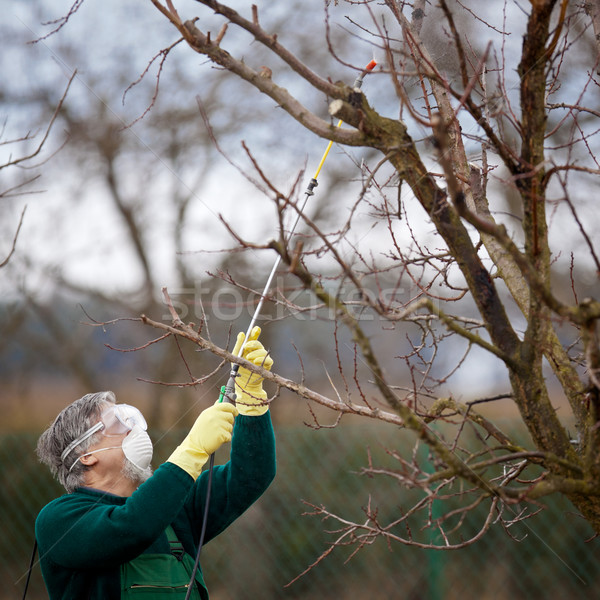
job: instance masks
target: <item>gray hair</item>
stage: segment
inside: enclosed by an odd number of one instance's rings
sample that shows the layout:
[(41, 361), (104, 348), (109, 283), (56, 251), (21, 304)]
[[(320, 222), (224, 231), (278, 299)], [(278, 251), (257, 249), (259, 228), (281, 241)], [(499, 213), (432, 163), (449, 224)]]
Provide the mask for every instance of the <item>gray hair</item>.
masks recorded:
[(106, 405), (116, 404), (116, 397), (112, 391), (101, 392), (88, 394), (77, 400), (62, 410), (51, 425), (39, 438), (36, 450), (40, 461), (47, 465), (53, 474), (69, 493), (84, 484), (85, 471), (89, 468), (78, 461), (79, 457), (101, 438), (101, 431), (83, 441), (62, 460), (61, 456), (68, 445), (81, 436), (98, 422), (101, 414)]

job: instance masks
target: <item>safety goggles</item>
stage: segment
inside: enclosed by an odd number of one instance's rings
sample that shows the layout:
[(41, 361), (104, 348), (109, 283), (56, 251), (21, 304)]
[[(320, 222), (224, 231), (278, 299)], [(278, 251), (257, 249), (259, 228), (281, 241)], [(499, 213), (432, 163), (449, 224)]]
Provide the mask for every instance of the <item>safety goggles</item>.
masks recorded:
[(63, 463), (66, 458), (75, 448), (95, 434), (99, 432), (108, 437), (115, 436), (120, 436), (132, 430), (135, 424), (147, 431), (147, 424), (141, 412), (135, 407), (125, 404), (116, 404), (110, 406), (101, 413), (100, 421), (90, 428), (67, 446), (61, 455), (61, 459)]

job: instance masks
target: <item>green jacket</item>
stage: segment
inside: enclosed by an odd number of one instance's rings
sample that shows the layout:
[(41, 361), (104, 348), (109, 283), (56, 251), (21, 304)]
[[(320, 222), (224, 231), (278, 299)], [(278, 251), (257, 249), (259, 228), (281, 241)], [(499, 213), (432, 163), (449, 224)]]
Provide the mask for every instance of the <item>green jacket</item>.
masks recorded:
[[(42, 572), (51, 600), (72, 600), (82, 598), (102, 600), (118, 600), (120, 596), (120, 565), (129, 562), (142, 553), (169, 553), (169, 545), (164, 532), (170, 523), (187, 553), (195, 557), (201, 528), (208, 477), (206, 469), (196, 481), (182, 469), (171, 463), (163, 463), (151, 478), (140, 486), (131, 497), (121, 497), (85, 488), (80, 488), (53, 501), (43, 508), (36, 521), (36, 535)], [(205, 542), (218, 535), (262, 495), (275, 476), (275, 440), (269, 412), (262, 416), (238, 416), (235, 422), (229, 463), (214, 468)]]

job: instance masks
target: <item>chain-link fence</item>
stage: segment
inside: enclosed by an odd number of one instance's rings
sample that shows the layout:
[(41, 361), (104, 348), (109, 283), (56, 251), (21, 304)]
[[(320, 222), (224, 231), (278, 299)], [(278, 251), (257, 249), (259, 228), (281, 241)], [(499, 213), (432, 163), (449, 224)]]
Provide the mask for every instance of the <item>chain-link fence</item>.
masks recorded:
[[(580, 598), (600, 597), (596, 554), (599, 544), (589, 526), (563, 498), (552, 498), (545, 512), (514, 527), (510, 536), (498, 525), (474, 545), (452, 552), (431, 551), (397, 544), (390, 547), (380, 539), (352, 556), (353, 547), (336, 548), (327, 558), (289, 586), (326, 549), (334, 537), (325, 530), (337, 527), (334, 523), (301, 514), (309, 509), (303, 501), (326, 505), (334, 511), (360, 521), (362, 508), (368, 502), (385, 512), (411, 501), (406, 492), (390, 479), (379, 480), (357, 475), (368, 459), (366, 447), (381, 460), (385, 460), (384, 446), (399, 448), (405, 435), (395, 428), (341, 426), (335, 429), (278, 428), (278, 476), (264, 496), (241, 518), (203, 550), (203, 570), (213, 600), (318, 598), (322, 599), (401, 598), (405, 600), (471, 599)], [(33, 527), (36, 514), (45, 503), (63, 492), (43, 466), (36, 462), (34, 451), (37, 435), (1, 435), (0, 440), (0, 521), (3, 529), (0, 539), (0, 599), (21, 598), (33, 542)], [(164, 458), (182, 435), (152, 436), (157, 439), (156, 458)], [(28, 596), (30, 600), (47, 598), (39, 569), (35, 566)]]

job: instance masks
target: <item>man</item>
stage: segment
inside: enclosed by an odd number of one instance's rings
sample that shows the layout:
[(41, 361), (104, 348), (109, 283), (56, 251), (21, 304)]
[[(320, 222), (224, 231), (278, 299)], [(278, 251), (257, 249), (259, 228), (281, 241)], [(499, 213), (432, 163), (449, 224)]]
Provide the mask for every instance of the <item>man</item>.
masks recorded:
[[(138, 410), (125, 404), (117, 404), (113, 392), (90, 393), (66, 407), (40, 438), (37, 449), (40, 459), (47, 464), (68, 492), (42, 509), (36, 521), (36, 534), (42, 571), (51, 600), (144, 598), (148, 599), (185, 598), (190, 583), (204, 516), (208, 479), (208, 473), (199, 474), (211, 455), (225, 442), (232, 441), (229, 463), (214, 468), (204, 542), (219, 534), (260, 497), (275, 476), (275, 447), (273, 431), (261, 377), (241, 367), (236, 382), (237, 406), (218, 402), (201, 413), (185, 439), (165, 462), (152, 474), (150, 467), (152, 447), (144, 418)], [(252, 363), (271, 369), (272, 361), (258, 339), (260, 328), (254, 327), (241, 355)], [(203, 600), (209, 597), (199, 568), (189, 597)], [(238, 354), (245, 337), (240, 333), (233, 354)]]

